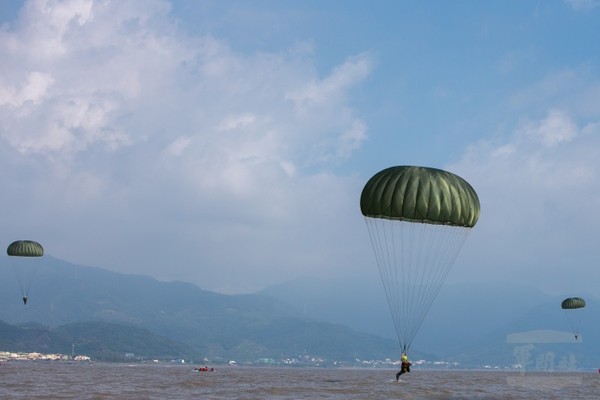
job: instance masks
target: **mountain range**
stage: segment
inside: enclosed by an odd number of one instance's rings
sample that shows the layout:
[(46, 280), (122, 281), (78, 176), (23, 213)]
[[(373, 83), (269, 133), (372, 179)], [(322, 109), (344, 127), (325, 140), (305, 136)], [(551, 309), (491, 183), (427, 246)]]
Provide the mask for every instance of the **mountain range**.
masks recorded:
[[(12, 271), (8, 267), (0, 270), (0, 350), (71, 353), (73, 348), (96, 359), (120, 361), (131, 357), (148, 358), (226, 361), (234, 359), (240, 361), (310, 357), (347, 362), (398, 357), (398, 346), (381, 284), (377, 279), (354, 278), (350, 276), (327, 280), (303, 278), (268, 287), (256, 294), (226, 295), (208, 291), (190, 283), (178, 282), (163, 282), (144, 276), (122, 274), (99, 268), (76, 265), (51, 257), (44, 257), (31, 288), (28, 304), (24, 306)], [(582, 294), (588, 303), (581, 322), (581, 334), (576, 342), (564, 310), (560, 309), (561, 297), (549, 295), (531, 287), (496, 283), (478, 284), (444, 285), (411, 347), (412, 359), (444, 360), (450, 365), (478, 368), (519, 364), (559, 369), (567, 365), (579, 368), (596, 368), (600, 363), (600, 344), (594, 339), (600, 336), (599, 301), (591, 294)], [(528, 359), (517, 356), (523, 352), (528, 354)]]
[[(260, 294), (236, 295), (225, 295), (204, 290), (195, 285), (181, 282), (162, 282), (149, 277), (116, 273), (99, 268), (79, 266), (46, 256), (35, 276), (27, 305), (23, 305), (15, 279), (9, 268), (0, 268), (0, 305), (0, 320), (17, 326), (5, 326), (0, 332), (2, 343), (13, 348), (23, 350), (29, 345), (29, 351), (43, 351), (70, 352), (73, 344), (78, 349), (84, 349), (84, 343), (96, 359), (118, 359), (117, 354), (134, 353), (149, 357), (165, 356), (163, 348), (171, 348), (170, 356), (174, 358), (251, 361), (264, 358), (278, 359), (305, 356), (317, 356), (339, 361), (372, 358), (380, 359), (394, 356), (395, 344), (393, 340), (354, 330), (346, 326), (315, 319), (303, 315), (284, 301)], [(29, 341), (14, 342), (19, 331)], [(156, 346), (146, 342), (147, 351), (140, 353), (145, 337)], [(137, 340), (127, 338), (126, 330)], [(89, 343), (97, 343), (96, 348), (91, 348)], [(102, 326), (106, 332), (100, 333)]]

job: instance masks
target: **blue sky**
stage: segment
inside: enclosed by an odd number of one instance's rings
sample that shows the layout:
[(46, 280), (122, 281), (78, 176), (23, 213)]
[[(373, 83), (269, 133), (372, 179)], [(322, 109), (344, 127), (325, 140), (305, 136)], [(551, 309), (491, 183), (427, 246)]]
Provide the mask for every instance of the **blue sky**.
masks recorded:
[(363, 184), (376, 172), (391, 165), (423, 165), (447, 169), (467, 179), (480, 195), (482, 215), (448, 278), (449, 282), (517, 282), (560, 293), (595, 292), (598, 279), (600, 204), (600, 3), (596, 1), (375, 1), (105, 1), (99, 0), (0, 2), (0, 183), (3, 187), (0, 244), (23, 238), (41, 241), (48, 254), (72, 262), (169, 280), (184, 280), (224, 293), (244, 293), (297, 277), (375, 276), (376, 269), (367, 231), (357, 204)]

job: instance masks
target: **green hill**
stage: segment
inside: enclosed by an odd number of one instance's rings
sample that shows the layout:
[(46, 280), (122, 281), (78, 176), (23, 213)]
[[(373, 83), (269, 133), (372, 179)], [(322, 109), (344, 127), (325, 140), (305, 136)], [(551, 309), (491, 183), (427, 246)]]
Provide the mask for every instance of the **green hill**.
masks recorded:
[(86, 355), (95, 360), (108, 361), (123, 361), (149, 359), (172, 360), (176, 359), (199, 360), (201, 355), (191, 347), (152, 333), (147, 330), (123, 325), (104, 322), (79, 322), (67, 324), (52, 328), (34, 323), (18, 325), (11, 325), (0, 321), (0, 348), (16, 352), (36, 352), (48, 354), (58, 353), (65, 354)]

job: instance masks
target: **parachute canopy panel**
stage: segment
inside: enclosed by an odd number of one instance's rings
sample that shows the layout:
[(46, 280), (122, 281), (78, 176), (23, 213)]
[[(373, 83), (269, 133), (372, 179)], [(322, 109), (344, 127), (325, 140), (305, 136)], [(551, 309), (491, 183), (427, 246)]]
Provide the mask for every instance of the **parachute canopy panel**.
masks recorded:
[(43, 256), (44, 252), (42, 245), (37, 242), (29, 240), (18, 240), (8, 245), (7, 252), (8, 256), (27, 257), (39, 257)]
[(476, 225), (480, 212), (480, 204), (478, 196), (472, 186), (462, 178), (452, 173), (435, 168), (414, 166), (394, 166), (381, 171), (373, 176), (364, 187), (361, 195), (360, 204), (362, 214), (367, 217), (456, 226), (471, 228)]
[(564, 309), (575, 309), (584, 308), (586, 305), (585, 300), (581, 298), (577, 297), (571, 297), (566, 299), (562, 301), (561, 308)]

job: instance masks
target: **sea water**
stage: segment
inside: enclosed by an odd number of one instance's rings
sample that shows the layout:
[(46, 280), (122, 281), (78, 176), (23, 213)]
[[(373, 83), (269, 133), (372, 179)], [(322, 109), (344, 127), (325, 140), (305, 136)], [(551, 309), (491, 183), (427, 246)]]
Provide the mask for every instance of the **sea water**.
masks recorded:
[(0, 365), (0, 399), (245, 399), (370, 399), (587, 399), (600, 398), (600, 375), (596, 372), (545, 372), (426, 370), (415, 369), (402, 376), (400, 382), (395, 381), (395, 371), (384, 369), (353, 369), (215, 366), (215, 372), (196, 372), (193, 365), (161, 363), (151, 364), (137, 364), (35, 361), (10, 361)]

